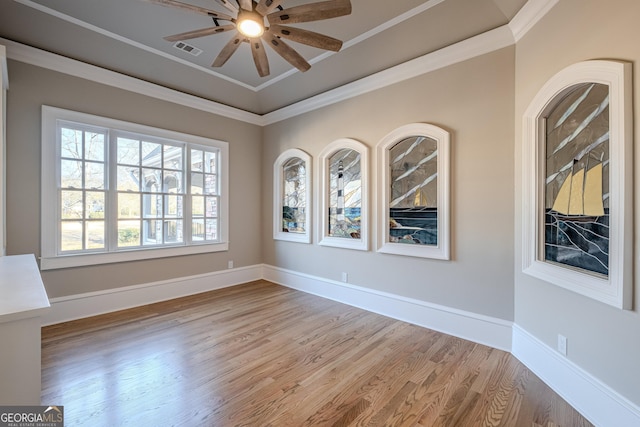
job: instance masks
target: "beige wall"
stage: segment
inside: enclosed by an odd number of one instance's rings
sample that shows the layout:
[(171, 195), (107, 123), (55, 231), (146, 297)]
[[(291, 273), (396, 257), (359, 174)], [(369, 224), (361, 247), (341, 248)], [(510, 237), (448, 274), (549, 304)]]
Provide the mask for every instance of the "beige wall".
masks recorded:
[[(521, 177), (516, 173), (516, 214), (515, 317), (516, 323), (552, 348), (556, 347), (557, 333), (568, 337), (568, 355), (569, 359), (635, 403), (640, 404), (640, 319), (638, 312), (640, 299), (636, 273), (634, 311), (625, 311), (614, 308), (530, 277), (521, 273)], [(516, 45), (516, 166), (522, 163), (521, 134), (521, 117), (533, 97), (549, 78), (570, 64), (591, 59), (614, 59), (634, 62), (634, 103), (636, 107), (640, 93), (640, 74), (637, 65), (640, 60), (640, 26), (636, 23), (640, 13), (640, 2), (633, 0), (563, 0)], [(639, 224), (638, 198), (636, 196), (635, 227)], [(634, 114), (636, 136), (640, 134), (638, 115)], [(630, 254), (626, 262), (636, 263), (637, 257)], [(637, 149), (634, 164), (640, 165)]]
[(43, 104), (221, 140), (229, 142), (230, 158), (230, 207), (233, 217), (230, 226), (230, 250), (226, 252), (86, 267), (43, 271), (42, 275), (49, 297), (57, 297), (170, 279), (227, 269), (227, 260), (233, 260), (235, 267), (261, 264), (259, 207), (261, 203), (260, 181), (261, 137), (261, 127), (221, 117), (197, 110), (17, 62), (9, 61), (10, 88), (7, 101), (7, 254), (40, 253), (40, 128), (41, 108)]
[[(264, 263), (328, 279), (340, 280), (342, 271), (349, 273), (349, 283), (377, 290), (508, 320), (513, 319), (513, 144), (514, 48), (506, 48), (493, 53), (458, 64), (293, 118), (266, 127), (264, 134), (263, 181), (264, 204), (263, 229)], [(279, 154), (289, 148), (299, 148), (309, 153), (315, 160), (326, 145), (339, 138), (353, 138), (368, 145), (372, 155), (376, 144), (393, 129), (412, 122), (425, 122), (437, 125), (451, 132), (452, 244), (452, 261), (444, 261), (325, 247), (272, 240), (272, 177), (273, 163)], [(377, 201), (375, 188), (372, 188), (370, 199), (373, 207)], [(372, 158), (371, 179), (378, 173)]]

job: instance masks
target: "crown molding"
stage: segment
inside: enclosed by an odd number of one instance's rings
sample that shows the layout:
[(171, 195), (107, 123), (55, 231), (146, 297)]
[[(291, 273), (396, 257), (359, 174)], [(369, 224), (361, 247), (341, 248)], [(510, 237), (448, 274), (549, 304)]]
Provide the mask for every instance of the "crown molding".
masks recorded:
[(0, 44), (0, 90), (8, 88), (8, 70), (6, 58), (6, 47)]
[(503, 26), (414, 59), (345, 85), (264, 115), (265, 126), (351, 98), (428, 73), (469, 59), (489, 53), (514, 44), (513, 34), (507, 25)]
[(0, 43), (6, 47), (8, 59), (10, 59), (103, 84), (162, 100), (208, 112), (225, 117), (258, 125), (263, 123), (260, 115), (252, 113), (191, 95), (172, 89), (76, 60), (35, 48), (6, 39), (0, 38)]
[(541, 19), (560, 1), (558, 0), (528, 0), (527, 2), (510, 22), (508, 25), (512, 31), (514, 39), (516, 43), (526, 35), (537, 23)]

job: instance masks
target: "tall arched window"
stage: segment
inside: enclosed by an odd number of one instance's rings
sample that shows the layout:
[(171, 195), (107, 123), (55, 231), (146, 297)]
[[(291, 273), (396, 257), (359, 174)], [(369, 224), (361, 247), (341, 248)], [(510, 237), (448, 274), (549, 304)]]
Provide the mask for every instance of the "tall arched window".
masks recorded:
[(631, 250), (631, 149), (630, 66), (621, 62), (607, 61), (587, 61), (570, 66), (556, 74), (538, 93), (525, 113), (523, 123), (523, 268), (524, 272), (554, 284), (618, 307), (630, 307), (631, 263), (623, 261)]
[(441, 259), (449, 259), (449, 152), (450, 136), (448, 132), (436, 126), (420, 123), (415, 123), (400, 127), (384, 137), (378, 145), (378, 170), (380, 171), (378, 193), (381, 198), (378, 207), (378, 252)]
[(362, 250), (368, 250), (368, 151), (365, 145), (353, 139), (343, 138), (330, 143), (319, 155), (318, 168), (320, 187), (320, 199), (318, 233), (319, 244), (323, 245)]
[(274, 164), (274, 239), (310, 243), (311, 239), (311, 157), (300, 149), (291, 149), (282, 153), (276, 160)]

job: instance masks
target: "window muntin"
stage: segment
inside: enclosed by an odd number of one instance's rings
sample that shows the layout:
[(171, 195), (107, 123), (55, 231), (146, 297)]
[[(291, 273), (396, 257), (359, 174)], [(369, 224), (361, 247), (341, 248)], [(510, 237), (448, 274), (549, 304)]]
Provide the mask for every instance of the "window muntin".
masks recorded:
[(50, 107), (43, 107), (42, 244), (42, 269), (56, 268), (224, 250), (228, 249), (226, 218), (227, 210), (227, 144), (223, 142)]

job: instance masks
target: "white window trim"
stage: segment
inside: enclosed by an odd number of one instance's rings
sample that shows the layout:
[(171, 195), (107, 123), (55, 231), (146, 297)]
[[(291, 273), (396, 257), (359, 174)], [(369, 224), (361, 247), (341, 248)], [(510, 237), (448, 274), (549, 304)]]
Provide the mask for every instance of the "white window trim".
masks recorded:
[[(367, 251), (369, 248), (369, 230), (368, 213), (369, 209), (368, 198), (368, 172), (369, 168), (368, 163), (368, 147), (362, 143), (356, 140), (348, 138), (341, 138), (331, 143), (323, 149), (319, 156), (317, 165), (320, 196), (318, 198), (320, 201), (317, 214), (318, 221), (317, 230), (317, 238), (319, 246), (320, 245)], [(354, 239), (335, 237), (329, 235), (327, 231), (327, 225), (329, 221), (329, 216), (328, 212), (329, 208), (330, 174), (330, 166), (329, 161), (331, 156), (342, 149), (350, 149), (360, 153), (361, 183), (361, 234), (359, 239)]]
[[(377, 167), (378, 171), (377, 190), (380, 199), (377, 204), (377, 251), (383, 253), (446, 260), (450, 260), (450, 134), (446, 130), (430, 124), (422, 123), (413, 123), (399, 127), (387, 135), (377, 144)], [(438, 153), (438, 186), (437, 190), (438, 204), (438, 245), (412, 245), (390, 242), (388, 229), (389, 223), (390, 182), (389, 159), (389, 148), (404, 139), (416, 135), (425, 136), (436, 140)]]
[[(311, 243), (312, 217), (312, 167), (311, 156), (302, 150), (293, 148), (295, 149), (289, 149), (280, 154), (274, 163), (273, 208), (273, 239), (302, 243)], [(303, 160), (305, 164), (306, 206), (305, 221), (306, 227), (304, 233), (293, 233), (283, 232), (281, 222), (283, 205), (282, 194), (284, 190), (283, 185), (283, 170), (282, 166), (291, 158), (299, 158)]]
[[(522, 157), (522, 180), (523, 186), (522, 209), (522, 268), (525, 273), (577, 293), (619, 308), (630, 309), (632, 302), (632, 270), (634, 262), (632, 256), (633, 233), (632, 188), (632, 92), (632, 68), (630, 63), (600, 60), (594, 60), (574, 64), (562, 70), (550, 79), (539, 91), (523, 115)], [(609, 275), (606, 279), (560, 266), (544, 261), (542, 242), (544, 238), (544, 184), (544, 119), (556, 97), (576, 85), (591, 82), (609, 85), (610, 142), (610, 222)]]
[[(42, 109), (41, 214), (41, 270), (53, 269), (102, 264), (223, 251), (228, 250), (229, 209), (228, 180), (228, 143), (198, 136), (82, 113), (43, 105)], [(218, 149), (221, 157), (220, 166), (220, 204), (219, 208), (220, 222), (220, 241), (213, 243), (206, 242), (202, 243), (198, 242), (188, 245), (139, 249), (123, 249), (112, 252), (60, 255), (57, 254), (58, 224), (58, 216), (54, 211), (58, 209), (57, 190), (57, 160), (59, 156), (56, 132), (58, 120), (62, 120), (126, 131)]]

